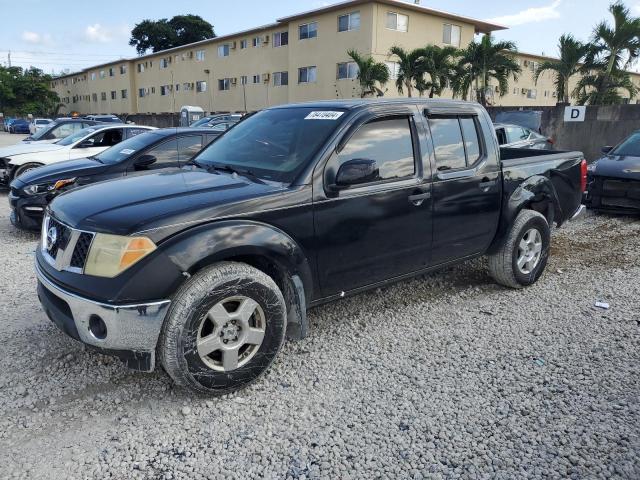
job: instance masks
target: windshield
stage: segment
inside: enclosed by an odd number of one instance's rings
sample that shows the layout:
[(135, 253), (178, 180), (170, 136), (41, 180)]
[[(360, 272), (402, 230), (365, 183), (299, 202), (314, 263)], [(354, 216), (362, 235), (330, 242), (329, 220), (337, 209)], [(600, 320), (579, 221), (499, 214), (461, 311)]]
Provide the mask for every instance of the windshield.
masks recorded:
[(163, 137), (154, 133), (149, 132), (140, 134), (119, 143), (95, 156), (96, 159), (101, 162), (107, 164), (113, 164), (118, 163), (128, 158), (133, 154), (156, 142)]
[(640, 132), (635, 132), (626, 139), (610, 153), (611, 155), (628, 156), (633, 156), (640, 157)]
[(86, 136), (101, 129), (96, 127), (91, 127), (82, 129), (73, 134), (70, 135), (57, 142), (57, 145), (66, 146), (70, 145), (76, 142)]
[(212, 117), (203, 117), (203, 118), (191, 124), (190, 127), (199, 127), (208, 123)]
[(330, 111), (311, 108), (283, 108), (262, 111), (241, 122), (212, 143), (193, 160), (199, 164), (206, 166), (229, 166), (239, 170), (249, 170), (255, 175), (265, 179), (290, 183), (306, 165), (342, 121), (343, 111)]

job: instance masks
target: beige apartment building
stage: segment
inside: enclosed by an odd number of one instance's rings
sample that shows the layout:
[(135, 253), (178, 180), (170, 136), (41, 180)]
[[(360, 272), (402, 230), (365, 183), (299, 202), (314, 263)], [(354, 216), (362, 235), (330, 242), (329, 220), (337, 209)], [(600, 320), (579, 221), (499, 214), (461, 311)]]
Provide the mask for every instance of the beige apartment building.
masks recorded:
[[(183, 104), (199, 106), (208, 112), (250, 111), (285, 103), (325, 99), (346, 99), (360, 96), (355, 63), (349, 61), (347, 50), (354, 49), (387, 63), (393, 80), (386, 86), (385, 97), (399, 97), (394, 80), (398, 67), (388, 53), (392, 46), (398, 45), (408, 50), (431, 44), (465, 48), (478, 33), (490, 33), (505, 27), (396, 0), (352, 0), (279, 19), (272, 24), (139, 57), (118, 60), (59, 77), (51, 84), (63, 102), (62, 114), (77, 112), (82, 114), (97, 113), (134, 114), (177, 112)], [(518, 54), (523, 73), (510, 87), (509, 93), (505, 97), (493, 96), (494, 105), (523, 106), (556, 105), (552, 74), (544, 73), (536, 84), (532, 79), (536, 64), (547, 58), (528, 54)], [(635, 80), (640, 87), (640, 75), (635, 75)]]

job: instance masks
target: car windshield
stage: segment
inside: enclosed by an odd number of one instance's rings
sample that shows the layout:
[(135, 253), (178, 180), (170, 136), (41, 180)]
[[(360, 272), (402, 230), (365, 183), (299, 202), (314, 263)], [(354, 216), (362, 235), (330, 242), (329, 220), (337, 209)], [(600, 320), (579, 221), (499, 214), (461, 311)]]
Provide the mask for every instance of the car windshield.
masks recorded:
[(102, 163), (109, 164), (113, 164), (118, 163), (128, 158), (133, 154), (156, 142), (161, 138), (169, 138), (167, 137), (162, 137), (155, 133), (147, 132), (135, 136), (119, 143), (95, 156), (96, 159)]
[(57, 142), (57, 145), (65, 146), (69, 146), (86, 136), (101, 129), (102, 128), (96, 127), (90, 127), (88, 128), (82, 129), (68, 136)]
[(193, 161), (199, 165), (214, 167), (230, 167), (239, 171), (247, 170), (261, 178), (288, 183), (294, 180), (296, 176), (306, 165), (342, 121), (343, 111), (332, 111), (310, 108), (283, 108), (262, 111), (239, 123), (203, 150)]
[(633, 156), (640, 157), (640, 132), (635, 132), (627, 138), (618, 146), (611, 152), (611, 155), (628, 156)]
[(54, 128), (59, 124), (56, 122), (50, 122), (48, 126), (38, 131), (33, 135), (31, 137), (32, 140), (39, 140), (43, 138)]
[(191, 124), (190, 127), (199, 127), (206, 124), (210, 121), (212, 117), (204, 117), (199, 120)]

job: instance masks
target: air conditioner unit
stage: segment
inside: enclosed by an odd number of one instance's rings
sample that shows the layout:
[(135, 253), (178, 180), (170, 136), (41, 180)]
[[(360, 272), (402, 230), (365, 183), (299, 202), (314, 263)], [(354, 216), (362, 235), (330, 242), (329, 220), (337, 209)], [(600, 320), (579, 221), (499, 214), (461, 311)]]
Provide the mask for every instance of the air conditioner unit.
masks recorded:
[(263, 43), (268, 44), (270, 39), (270, 36), (269, 35), (265, 35), (263, 39)]
[(231, 85), (234, 85), (234, 87), (237, 83), (237, 78), (231, 78), (230, 81)]
[(262, 76), (264, 84), (265, 83), (269, 83), (270, 79), (270, 73), (264, 73)]
[(237, 47), (237, 43), (238, 42), (234, 41), (230, 43), (230, 49), (236, 49)]
[(526, 94), (528, 93), (528, 89), (525, 88), (524, 87), (521, 91), (522, 94)]

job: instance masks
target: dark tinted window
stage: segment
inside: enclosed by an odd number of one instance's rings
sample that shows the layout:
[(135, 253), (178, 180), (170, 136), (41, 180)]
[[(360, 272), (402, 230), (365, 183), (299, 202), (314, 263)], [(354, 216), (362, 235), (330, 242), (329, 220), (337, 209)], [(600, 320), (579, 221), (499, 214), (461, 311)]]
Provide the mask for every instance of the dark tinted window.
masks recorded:
[(466, 168), (466, 162), (462, 134), (459, 122), (457, 118), (430, 118), (429, 123), (433, 141), (435, 153), (437, 169), (441, 171), (463, 168)]
[(526, 140), (528, 139), (529, 135), (528, 131), (520, 127), (505, 127), (506, 136), (507, 140), (507, 143), (514, 143)]
[(156, 157), (156, 162), (147, 168), (153, 169), (164, 168), (171, 166), (178, 166), (178, 142), (175, 138), (160, 144), (147, 151), (146, 154)]
[(148, 132), (149, 131), (148, 129), (136, 128), (127, 128), (129, 129), (125, 129), (126, 135), (127, 138), (131, 138), (137, 135)]
[(386, 180), (411, 176), (415, 172), (413, 147), (410, 122), (408, 118), (395, 118), (378, 120), (364, 125), (352, 136), (338, 155), (338, 166), (347, 161), (357, 159), (375, 160), (379, 171), (379, 180)]
[(194, 157), (202, 148), (202, 135), (192, 135), (190, 136), (182, 136), (178, 138), (178, 146), (179, 158), (180, 162), (184, 162)]
[(614, 155), (627, 156), (640, 156), (640, 132), (636, 132), (631, 135), (626, 139), (616, 148), (610, 153)]
[(102, 152), (95, 157), (99, 161), (106, 164), (111, 164), (120, 162), (128, 158), (132, 155), (147, 147), (162, 138), (161, 136), (155, 133), (147, 132), (126, 140)]
[(480, 143), (475, 121), (473, 118), (461, 118), (460, 121), (464, 138), (467, 157), (467, 166), (472, 166), (481, 156), (481, 152)]

